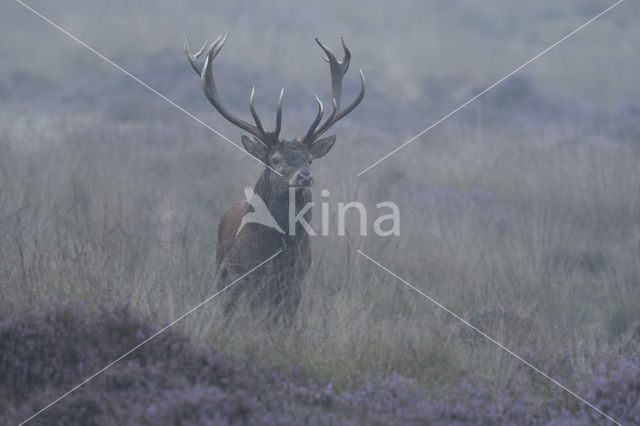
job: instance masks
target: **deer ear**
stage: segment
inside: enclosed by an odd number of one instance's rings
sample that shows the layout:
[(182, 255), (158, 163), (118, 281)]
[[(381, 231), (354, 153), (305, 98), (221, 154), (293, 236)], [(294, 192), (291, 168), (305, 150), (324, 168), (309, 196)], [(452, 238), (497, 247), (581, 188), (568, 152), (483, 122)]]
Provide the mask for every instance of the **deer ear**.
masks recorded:
[(268, 148), (259, 140), (256, 138), (250, 139), (246, 136), (242, 134), (241, 139), (242, 143), (247, 152), (253, 156), (263, 161), (266, 161), (268, 152)]
[(334, 144), (337, 136), (333, 135), (316, 141), (311, 145), (310, 151), (314, 159), (320, 158), (327, 154)]

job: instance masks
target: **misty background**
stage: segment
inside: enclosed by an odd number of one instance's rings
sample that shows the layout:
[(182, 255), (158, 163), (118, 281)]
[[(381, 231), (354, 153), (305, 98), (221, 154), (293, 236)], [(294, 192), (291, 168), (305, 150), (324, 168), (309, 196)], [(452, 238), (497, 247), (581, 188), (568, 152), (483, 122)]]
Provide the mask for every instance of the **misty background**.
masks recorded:
[[(600, 423), (601, 417), (357, 254), (359, 249), (623, 422), (638, 420), (636, 379), (640, 372), (640, 203), (640, 86), (637, 81), (640, 5), (624, 2), (359, 178), (356, 174), (614, 3), (603, 1), (492, 1), (301, 2), (123, 1), (98, 2), (30, 0), (27, 4), (238, 144), (242, 132), (225, 121), (207, 101), (182, 49), (188, 35), (192, 51), (228, 30), (231, 35), (215, 63), (216, 84), (224, 103), (237, 115), (249, 119), (249, 92), (256, 86), (255, 104), (266, 128), (273, 126), (279, 89), (284, 86), (283, 137), (290, 138), (304, 134), (316, 112), (315, 93), (329, 106), (330, 74), (313, 39), (317, 37), (341, 58), (340, 35), (352, 52), (351, 68), (344, 78), (343, 104), (357, 96), (360, 68), (366, 77), (367, 93), (361, 105), (331, 129), (339, 138), (331, 153), (313, 164), (315, 200), (321, 189), (329, 188), (333, 229), (338, 202), (361, 200), (373, 214), (377, 201), (396, 201), (402, 214), (399, 238), (357, 237), (358, 221), (350, 217), (348, 237), (319, 237), (312, 240), (313, 266), (304, 284), (303, 301), (292, 330), (267, 330), (255, 322), (245, 308), (229, 327), (223, 327), (215, 300), (174, 327), (190, 344), (222, 352), (236, 369), (246, 363), (262, 370), (254, 379), (269, 389), (269, 380), (288, 384), (304, 408), (279, 408), (293, 417), (334, 415), (336, 423), (368, 422), (384, 413), (391, 424), (457, 419), (464, 423), (519, 422), (520, 418)], [(79, 363), (59, 355), (59, 370), (50, 368), (47, 349), (83, 351), (85, 335), (67, 334), (67, 323), (105, 314), (106, 329), (90, 319), (87, 335), (104, 336), (104, 348), (117, 355), (131, 348), (139, 334), (118, 338), (109, 329), (139, 329), (127, 314), (106, 314), (101, 309), (129, 309), (155, 324), (172, 320), (214, 292), (216, 225), (226, 209), (243, 198), (243, 188), (256, 182), (263, 166), (15, 2), (0, 4), (0, 229), (0, 316), (6, 349), (0, 407), (23, 419), (113, 358), (102, 356)], [(129, 412), (98, 380), (91, 393), (72, 396), (50, 417), (77, 420), (73, 407), (93, 400), (100, 423)], [(174, 386), (189, 407), (205, 406), (212, 396), (194, 382)], [(161, 393), (131, 391), (129, 402), (147, 406)], [(294, 368), (303, 379), (265, 378), (271, 370)], [(258, 398), (245, 404), (261, 414), (273, 403)], [(54, 332), (30, 315), (62, 320)], [(171, 380), (183, 380), (183, 370), (158, 367)], [(137, 423), (163, 421), (134, 408)], [(35, 394), (25, 374), (30, 371), (44, 390)], [(72, 313), (51, 307), (51, 303), (72, 303)], [(308, 378), (319, 386), (299, 391)], [(181, 413), (170, 403), (160, 413)]]

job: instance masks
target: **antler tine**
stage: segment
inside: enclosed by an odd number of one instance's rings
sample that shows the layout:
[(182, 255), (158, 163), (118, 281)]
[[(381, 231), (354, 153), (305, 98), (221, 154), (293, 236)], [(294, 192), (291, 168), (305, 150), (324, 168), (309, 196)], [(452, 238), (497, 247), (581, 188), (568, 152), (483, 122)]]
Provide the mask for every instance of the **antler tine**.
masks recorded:
[(332, 99), (333, 108), (331, 114), (327, 118), (323, 124), (315, 130), (313, 134), (311, 139), (312, 141), (316, 139), (332, 126), (338, 119), (334, 118), (338, 115), (338, 108), (337, 103), (335, 98)]
[(249, 103), (250, 111), (258, 129), (263, 135), (266, 133), (263, 127), (260, 119), (254, 107), (254, 102), (253, 104), (255, 90), (254, 86), (251, 91)]
[(249, 105), (250, 106), (250, 110), (258, 129), (263, 135), (263, 140), (265, 144), (269, 145), (276, 144), (279, 140), (279, 135), (281, 130), (282, 112), (282, 103), (284, 92), (284, 88), (282, 88), (280, 94), (277, 105), (276, 118), (276, 125), (275, 130), (271, 132), (265, 131), (263, 127), (260, 119), (255, 109), (253, 101), (254, 98), (255, 88), (252, 88)]
[(361, 69), (359, 72), (361, 79), (361, 86), (360, 91), (358, 95), (354, 101), (344, 109), (339, 112), (336, 116), (332, 124), (333, 124), (345, 116), (358, 106), (364, 97), (365, 93), (365, 78)]
[(332, 82), (332, 100), (334, 104), (334, 109), (332, 113), (320, 127), (312, 133), (310, 140), (315, 140), (339, 120), (345, 116), (355, 108), (363, 99), (365, 92), (365, 82), (363, 73), (360, 70), (361, 84), (361, 88), (359, 93), (355, 100), (344, 109), (340, 111), (342, 84), (343, 78), (349, 68), (351, 57), (351, 52), (347, 47), (342, 36), (341, 38), (342, 45), (344, 52), (344, 56), (342, 62), (338, 61), (333, 53), (323, 44), (316, 38), (317, 43), (327, 56), (322, 58), (330, 63), (330, 67)]
[(349, 49), (347, 47), (343, 37), (341, 35), (341, 42), (343, 49), (345, 53), (343, 61), (344, 64), (346, 61), (346, 68), (348, 69), (350, 62), (351, 57), (351, 53)]
[[(192, 55), (189, 49), (189, 39), (188, 35), (185, 39), (184, 48), (185, 53), (188, 59), (190, 64), (194, 70), (199, 76), (201, 75), (202, 67), (198, 64), (197, 60), (207, 48), (210, 42), (207, 40), (199, 51)], [(220, 39), (221, 35), (214, 43), (215, 45)]]
[(203, 90), (207, 89), (217, 100), (217, 91), (213, 77), (212, 62), (225, 44), (228, 34), (227, 32), (224, 36), (219, 36), (214, 43), (211, 44), (207, 50), (207, 53), (204, 64), (201, 68), (200, 78), (201, 76), (201, 83), (203, 86)]
[[(235, 125), (240, 128), (255, 136), (262, 141), (266, 140), (264, 131), (259, 120), (253, 125), (244, 120), (237, 117), (224, 107), (218, 95), (213, 75), (212, 66), (213, 61), (225, 44), (228, 34), (227, 32), (224, 36), (220, 36), (217, 40), (208, 47), (207, 54), (203, 66), (198, 65), (197, 58), (204, 52), (204, 48), (195, 55), (191, 55), (188, 49), (188, 43), (185, 41), (185, 51), (190, 62), (193, 68), (200, 76), (202, 89), (205, 95), (210, 102), (222, 116)], [(254, 117), (256, 120), (257, 114)]]
[(322, 58), (330, 64), (330, 69), (332, 77), (332, 97), (335, 98), (339, 109), (341, 100), (341, 91), (342, 79), (348, 69), (350, 64), (351, 54), (345, 43), (343, 38), (341, 36), (341, 40), (344, 52), (344, 56), (342, 62), (339, 62), (331, 50), (316, 38), (315, 41), (325, 53), (328, 56)]
[(318, 96), (314, 95), (316, 101), (318, 105), (318, 111), (314, 120), (301, 142), (308, 144), (312, 139), (313, 134), (317, 126), (320, 122), (322, 118), (324, 108), (322, 103)]
[[(189, 41), (188, 35), (185, 39), (184, 50), (190, 64), (196, 73), (201, 77), (202, 70), (202, 66), (198, 62), (198, 60), (203, 53), (208, 50), (209, 46), (209, 41), (207, 40), (202, 47), (202, 48), (192, 55), (190, 52), (188, 43)], [(223, 37), (221, 34), (211, 45), (218, 45)], [(222, 46), (221, 44), (215, 53), (214, 56), (218, 53)], [(223, 45), (228, 33), (224, 35), (224, 40), (221, 41)]]
[[(197, 51), (194, 55), (195, 58), (198, 59), (206, 49), (209, 43), (209, 41), (207, 40), (199, 51)], [(214, 43), (218, 43), (219, 42), (222, 35), (220, 35), (214, 42)], [(185, 44), (188, 40), (188, 37), (186, 41)]]
[(280, 94), (277, 105), (276, 118), (276, 126), (274, 132), (274, 136), (276, 140), (279, 138), (280, 130), (281, 132), (282, 112), (282, 103), (284, 92), (284, 88), (282, 88)]

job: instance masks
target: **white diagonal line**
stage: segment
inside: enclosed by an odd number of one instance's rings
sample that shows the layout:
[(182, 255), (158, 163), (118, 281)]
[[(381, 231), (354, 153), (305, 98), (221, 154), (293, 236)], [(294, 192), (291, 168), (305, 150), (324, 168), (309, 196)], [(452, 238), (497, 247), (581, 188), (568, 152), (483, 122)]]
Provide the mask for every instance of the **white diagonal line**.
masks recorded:
[(527, 61), (502, 78), (492, 84), (485, 89), (462, 104), (408, 140), (355, 175), (358, 177), (377, 165), (403, 148), (413, 142), (418, 138), (449, 118), (456, 113), (485, 94), (498, 85), (519, 71), (545, 54), (592, 23), (599, 18), (620, 4), (625, 0), (618, 0), (618, 1), (589, 20), (562, 38)]
[(597, 412), (618, 425), (623, 425), (605, 413), (597, 407), (583, 398), (579, 395), (556, 380), (505, 346), (446, 307), (411, 284), (358, 249), (357, 250), (358, 253), (412, 289), (467, 326), (484, 337), (521, 362), (564, 390), (572, 396), (576, 398)]
[(283, 175), (264, 162), (248, 153), (247, 151), (224, 135), (204, 122), (193, 114), (166, 96), (156, 90), (143, 81), (90, 46), (31, 7), (20, 0), (14, 0), (19, 4), (67, 36), (80, 45), (84, 47), (104, 61), (111, 65), (124, 74), (129, 77), (148, 90), (161, 98), (185, 114), (205, 127), (231, 144), (255, 160), (266, 166), (277, 174), (281, 176)]
[(19, 423), (19, 426), (23, 425), (31, 420), (64, 398), (79, 388), (84, 385), (103, 372), (165, 331), (192, 313), (217, 296), (269, 261), (284, 251), (281, 249), (274, 254), (226, 286), (222, 289), (211, 295), (201, 302), (155, 333), (132, 348), (78, 384), (73, 387), (68, 391), (38, 411), (28, 418)]

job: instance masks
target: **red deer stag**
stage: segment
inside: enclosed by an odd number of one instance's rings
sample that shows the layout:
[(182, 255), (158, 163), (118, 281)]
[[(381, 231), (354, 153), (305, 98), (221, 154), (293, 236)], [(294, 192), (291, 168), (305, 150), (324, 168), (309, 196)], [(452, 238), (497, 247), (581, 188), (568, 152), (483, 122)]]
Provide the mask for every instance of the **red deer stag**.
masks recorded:
[[(278, 251), (283, 251), (260, 271), (245, 278), (248, 282), (232, 287), (227, 297), (224, 310), (227, 318), (241, 293), (247, 292), (252, 313), (262, 309), (267, 316), (276, 321), (282, 317), (288, 323), (293, 318), (300, 302), (302, 282), (311, 264), (311, 256), (309, 236), (300, 223), (294, 222), (294, 233), (289, 229), (290, 199), (290, 189), (295, 192), (295, 205), (292, 210), (297, 215), (306, 204), (311, 202), (311, 187), (313, 180), (310, 168), (312, 160), (322, 157), (331, 149), (335, 141), (335, 135), (319, 139), (331, 126), (351, 112), (363, 99), (365, 92), (364, 76), (361, 71), (361, 89), (356, 99), (344, 109), (340, 108), (341, 102), (342, 80), (349, 67), (351, 54), (342, 40), (344, 58), (340, 63), (331, 51), (316, 38), (317, 43), (326, 55), (325, 59), (330, 65), (332, 88), (332, 111), (322, 124), (323, 104), (316, 95), (318, 111), (305, 136), (290, 140), (280, 139), (283, 91), (277, 103), (275, 131), (265, 131), (253, 104), (254, 90), (250, 93), (249, 106), (255, 125), (235, 116), (221, 102), (214, 80), (212, 63), (226, 41), (227, 35), (219, 37), (209, 48), (207, 42), (200, 51), (192, 55), (185, 41), (185, 52), (191, 65), (200, 78), (202, 90), (209, 101), (221, 115), (236, 126), (253, 135), (253, 140), (243, 135), (241, 139), (246, 151), (267, 165), (254, 186), (255, 193), (261, 198), (279, 227), (270, 227), (255, 223), (248, 223), (243, 227), (242, 218), (253, 209), (247, 201), (233, 205), (223, 216), (219, 223), (216, 259), (220, 278), (219, 288), (223, 287)], [(302, 215), (308, 223), (312, 217), (310, 209)], [(203, 64), (198, 63), (198, 58), (206, 51), (206, 57)]]

